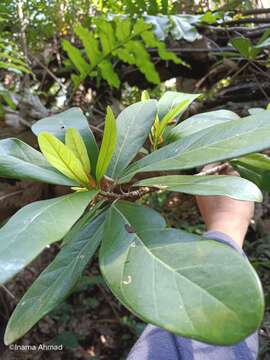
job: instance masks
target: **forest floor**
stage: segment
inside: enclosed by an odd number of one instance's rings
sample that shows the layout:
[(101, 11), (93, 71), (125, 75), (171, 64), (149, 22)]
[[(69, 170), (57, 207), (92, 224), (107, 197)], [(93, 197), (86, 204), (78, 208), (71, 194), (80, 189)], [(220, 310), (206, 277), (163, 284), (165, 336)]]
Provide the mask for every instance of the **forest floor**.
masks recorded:
[[(31, 345), (48, 344), (63, 344), (63, 351), (14, 351), (0, 344), (0, 356), (1, 360), (21, 359), (26, 360), (63, 360), (83, 359), (102, 360), (118, 360), (125, 359), (127, 354), (143, 329), (145, 325), (131, 314), (116, 301), (106, 286), (98, 270), (97, 260), (95, 259), (84, 275), (69, 299), (38, 323), (23, 339), (19, 340), (17, 344)], [(264, 288), (266, 303), (265, 318), (260, 333), (260, 360), (270, 360), (270, 239), (269, 235), (270, 225), (270, 198), (266, 195), (264, 203), (257, 205), (254, 223), (250, 226), (245, 245), (245, 250), (251, 262), (260, 275)], [(170, 192), (170, 195), (160, 194), (144, 199), (145, 203), (162, 212), (170, 226), (181, 228), (201, 235), (204, 230), (204, 225), (196, 207), (194, 197)], [(57, 246), (52, 246), (44, 251), (38, 258), (12, 281), (7, 284), (8, 292), (1, 288), (0, 295), (0, 331), (3, 331), (11, 311), (26, 290), (37, 276), (52, 259), (58, 251)]]

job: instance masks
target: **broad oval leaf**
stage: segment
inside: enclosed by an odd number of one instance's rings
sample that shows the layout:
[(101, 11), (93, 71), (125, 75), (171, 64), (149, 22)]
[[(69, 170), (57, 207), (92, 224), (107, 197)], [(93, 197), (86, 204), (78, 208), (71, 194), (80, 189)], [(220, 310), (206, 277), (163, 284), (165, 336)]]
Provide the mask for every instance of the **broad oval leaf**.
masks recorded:
[(116, 120), (117, 130), (117, 140), (116, 149), (111, 160), (108, 170), (108, 175), (114, 178), (119, 178), (125, 168), (135, 156), (144, 144), (149, 134), (156, 115), (157, 107), (157, 102), (154, 100), (145, 101), (136, 103), (128, 107), (120, 113)]
[(210, 127), (227, 121), (239, 119), (239, 116), (235, 113), (231, 111), (227, 110), (216, 110), (195, 115), (185, 120), (172, 129), (168, 137), (174, 141), (176, 140), (192, 134), (199, 131)]
[(74, 154), (80, 161), (83, 167), (86, 174), (90, 174), (91, 168), (91, 166), (86, 147), (82, 138), (80, 134), (77, 129), (73, 128), (69, 128), (66, 133), (65, 138), (65, 143), (66, 145)]
[(59, 172), (50, 165), (41, 153), (20, 140), (13, 138), (0, 140), (0, 176), (10, 178), (39, 181), (54, 184), (73, 186), (78, 183), (73, 180), (68, 178)]
[(257, 153), (255, 154), (251, 154), (247, 156), (236, 159), (231, 160), (232, 166), (239, 172), (241, 176), (253, 182), (260, 188), (266, 191), (270, 191), (270, 160), (268, 156), (261, 154)]
[(110, 163), (116, 144), (117, 134), (116, 125), (116, 121), (112, 110), (108, 105), (106, 115), (104, 132), (96, 168), (96, 179), (98, 183), (105, 174)]
[(218, 195), (227, 196), (239, 200), (254, 201), (261, 202), (263, 198), (262, 194), (259, 188), (254, 184), (252, 182), (237, 176), (217, 175), (203, 176), (181, 175), (169, 175), (167, 176), (155, 177), (139, 181), (133, 186), (153, 186), (163, 190), (179, 192), (190, 194), (207, 196), (210, 195)]
[(103, 225), (105, 217), (105, 213), (103, 212), (93, 219), (87, 221), (83, 218), (88, 218), (88, 213), (75, 225), (76, 229), (73, 233), (72, 237), (59, 252), (55, 258), (43, 272), (39, 276), (21, 299), (9, 320), (6, 330), (4, 340), (6, 345), (10, 344), (22, 336), (28, 331), (44, 316), (50, 312), (53, 308), (61, 303), (70, 293), (81, 276), (84, 269), (94, 254), (101, 240), (103, 232)]
[(73, 152), (59, 140), (54, 136), (47, 132), (43, 132), (38, 135), (38, 140), (39, 146), (43, 154), (50, 164), (62, 173), (68, 177), (76, 181), (80, 184), (89, 185), (89, 179), (79, 159), (75, 156)]
[[(100, 266), (107, 283), (115, 295), (125, 306), (143, 320), (154, 324), (178, 335), (189, 337), (200, 341), (222, 345), (229, 345), (237, 343), (244, 339), (258, 328), (262, 320), (264, 307), (262, 289), (258, 277), (246, 258), (227, 245), (176, 229), (156, 228), (151, 230), (151, 226), (138, 229), (136, 225), (138, 209), (127, 217), (125, 210), (115, 202), (109, 211), (104, 231), (104, 237), (100, 251)], [(144, 207), (139, 212), (144, 215)], [(129, 226), (133, 231), (126, 231)]]
[(81, 109), (75, 107), (68, 110), (52, 116), (44, 118), (36, 122), (32, 127), (32, 130), (36, 136), (41, 132), (46, 131), (54, 135), (62, 141), (64, 141), (66, 131), (70, 128), (76, 128), (81, 135), (87, 148), (89, 158), (91, 161), (92, 169), (94, 172), (98, 155), (98, 147), (96, 143), (95, 138), (88, 124), (88, 122)]
[(229, 159), (256, 151), (260, 151), (270, 147), (270, 120), (269, 122), (270, 110), (265, 111), (252, 116), (225, 122), (197, 132), (191, 135), (170, 144), (160, 149), (131, 165), (126, 170), (119, 182), (127, 181), (131, 178), (138, 172), (156, 171), (182, 169), (187, 169), (213, 162)]
[(92, 192), (75, 193), (52, 199), (35, 202), (26, 206), (18, 211), (0, 230), (0, 283), (4, 283), (13, 277), (19, 271), (35, 258), (46, 246), (54, 242), (61, 240), (79, 218), (82, 214), (89, 203), (96, 195), (98, 191), (90, 191)]

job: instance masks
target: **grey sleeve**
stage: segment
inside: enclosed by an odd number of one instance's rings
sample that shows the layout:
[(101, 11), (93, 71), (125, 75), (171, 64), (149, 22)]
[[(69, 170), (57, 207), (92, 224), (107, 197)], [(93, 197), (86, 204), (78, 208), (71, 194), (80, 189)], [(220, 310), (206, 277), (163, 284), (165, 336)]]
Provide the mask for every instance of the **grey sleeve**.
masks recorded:
[[(147, 325), (145, 329), (140, 337), (133, 347), (126, 360), (211, 360), (255, 360), (258, 356), (258, 334), (256, 332), (238, 344), (231, 346), (221, 346), (211, 345), (187, 338), (177, 336), (164, 330), (152, 325)], [(214, 231), (211, 231), (204, 234), (205, 237), (224, 243), (230, 246), (240, 253), (245, 256), (243, 251), (230, 237), (223, 233)]]

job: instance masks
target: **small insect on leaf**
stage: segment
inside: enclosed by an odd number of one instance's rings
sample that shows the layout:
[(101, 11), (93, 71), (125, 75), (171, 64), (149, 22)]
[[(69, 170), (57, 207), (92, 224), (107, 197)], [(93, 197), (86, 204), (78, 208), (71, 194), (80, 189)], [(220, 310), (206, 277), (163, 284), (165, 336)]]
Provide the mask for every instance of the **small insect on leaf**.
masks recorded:
[(105, 174), (111, 160), (113, 153), (115, 149), (117, 137), (116, 122), (112, 109), (108, 105), (106, 115), (104, 133), (102, 142), (97, 163), (96, 170), (96, 177), (98, 183)]
[(51, 134), (47, 132), (41, 132), (38, 136), (38, 141), (40, 149), (43, 154), (49, 163), (58, 170), (65, 175), (81, 184), (88, 186), (89, 180), (79, 159), (77, 159), (73, 152), (65, 145), (61, 141)]
[(90, 160), (88, 156), (87, 150), (84, 142), (78, 130), (74, 128), (69, 128), (66, 133), (65, 136), (65, 143), (66, 145), (74, 154), (80, 161), (84, 169), (87, 174), (90, 174), (91, 168)]

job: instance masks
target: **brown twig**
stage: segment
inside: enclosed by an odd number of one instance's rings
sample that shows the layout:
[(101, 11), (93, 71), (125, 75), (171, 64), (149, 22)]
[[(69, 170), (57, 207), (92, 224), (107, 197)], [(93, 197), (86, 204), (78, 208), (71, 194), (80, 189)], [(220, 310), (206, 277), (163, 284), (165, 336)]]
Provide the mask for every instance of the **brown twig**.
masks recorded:
[(37, 57), (33, 56), (32, 57), (36, 63), (44, 69), (52, 78), (53, 79), (58, 83), (62, 90), (66, 91), (67, 89), (65, 85), (65, 84), (62, 83), (60, 79), (56, 77), (50, 69), (40, 61), (39, 60)]
[(220, 164), (215, 166), (211, 168), (201, 172), (195, 175), (197, 176), (201, 176), (212, 175), (216, 173), (218, 173), (222, 171), (228, 167), (230, 165), (226, 162), (227, 163)]
[(0, 283), (1, 288), (13, 299), (17, 301), (18, 301), (18, 300), (15, 295), (14, 296), (11, 292), (5, 285), (1, 284)]
[(155, 189), (147, 187), (142, 187), (137, 190), (132, 191), (124, 193), (125, 192), (120, 193), (105, 191), (101, 191), (100, 194), (103, 197), (107, 199), (115, 200), (118, 199), (133, 199), (135, 200), (141, 197), (147, 193), (154, 191), (156, 191)]

